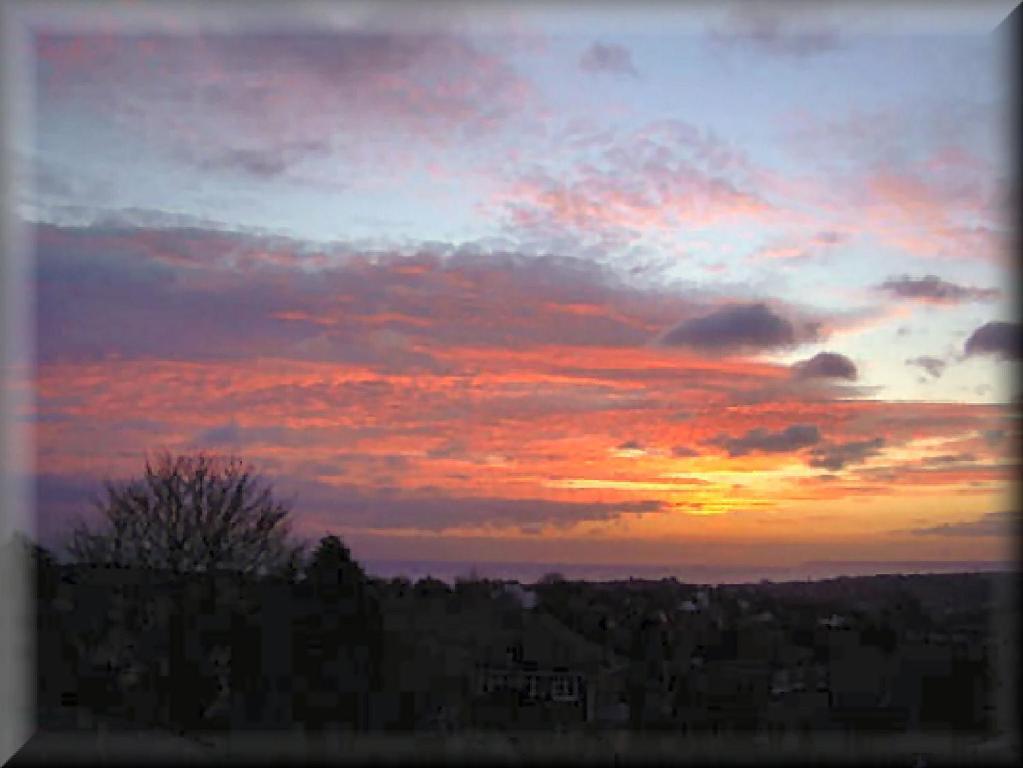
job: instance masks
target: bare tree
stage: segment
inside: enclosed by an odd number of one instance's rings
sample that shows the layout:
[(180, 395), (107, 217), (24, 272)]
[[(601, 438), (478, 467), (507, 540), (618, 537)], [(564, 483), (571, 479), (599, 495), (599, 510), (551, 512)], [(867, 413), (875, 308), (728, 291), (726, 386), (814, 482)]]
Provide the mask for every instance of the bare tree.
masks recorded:
[(303, 546), (290, 543), (289, 507), (274, 498), (271, 485), (240, 459), (203, 455), (173, 457), (166, 452), (154, 463), (147, 460), (144, 477), (119, 483), (110, 481), (105, 483), (106, 498), (95, 502), (105, 519), (105, 528), (95, 532), (82, 523), (73, 531), (69, 551), (77, 561), (185, 572), (231, 570), (260, 575), (271, 573), (294, 573), (299, 567)]

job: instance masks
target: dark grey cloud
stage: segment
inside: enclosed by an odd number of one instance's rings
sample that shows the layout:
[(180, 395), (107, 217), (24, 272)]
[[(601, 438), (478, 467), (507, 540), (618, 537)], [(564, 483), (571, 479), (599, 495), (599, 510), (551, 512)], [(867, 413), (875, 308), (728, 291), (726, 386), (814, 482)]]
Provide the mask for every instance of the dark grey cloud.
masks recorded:
[(838, 353), (822, 352), (809, 359), (793, 364), (793, 374), (797, 379), (818, 378), (836, 378), (854, 381), (858, 375), (856, 365), (847, 357)]
[(635, 440), (629, 440), (616, 447), (617, 450), (643, 450), (643, 446), (639, 442)]
[(908, 365), (917, 366), (924, 369), (932, 378), (937, 378), (941, 376), (947, 364), (944, 360), (931, 356), (919, 356), (914, 358), (906, 359), (905, 363)]
[[(677, 311), (677, 297), (627, 286), (609, 273), (582, 259), (436, 244), (416, 250), (368, 251), (343, 243), (318, 244), (276, 236), (191, 227), (137, 227), (113, 223), (74, 227), (43, 224), (35, 226), (38, 353), (40, 362), (118, 358), (237, 359), (259, 354), (433, 368), (437, 365), (427, 354), (413, 349), (411, 341), (512, 347), (532, 343), (638, 347), (647, 341), (650, 326), (667, 324)], [(492, 291), (494, 283), (504, 286), (498, 295)]]
[(689, 458), (701, 455), (699, 452), (692, 448), (687, 446), (680, 445), (672, 448), (672, 456), (679, 458)]
[(878, 286), (878, 289), (902, 298), (933, 303), (954, 304), (975, 301), (994, 301), (1001, 295), (1001, 291), (995, 288), (984, 289), (959, 285), (942, 279), (934, 275), (927, 275), (921, 278), (914, 278), (907, 275), (890, 278)]
[(816, 339), (818, 330), (817, 324), (805, 323), (800, 326), (777, 314), (764, 303), (728, 305), (707, 315), (684, 321), (672, 329), (663, 338), (661, 342), (669, 346), (688, 347), (707, 352), (755, 351), (795, 346), (800, 343)]
[(629, 513), (654, 513), (662, 509), (662, 503), (653, 499), (618, 503), (606, 502), (567, 502), (542, 499), (512, 499), (447, 495), (434, 489), (422, 488), (404, 493), (394, 488), (373, 489), (354, 485), (333, 486), (320, 483), (306, 483), (298, 486), (294, 497), (297, 510), (313, 519), (341, 527), (354, 527), (370, 529), (400, 529), (436, 532), (465, 526), (502, 527), (509, 526), (521, 528), (540, 525), (568, 527), (582, 521), (608, 521)]
[(771, 432), (763, 428), (756, 428), (747, 432), (744, 436), (738, 438), (719, 435), (708, 443), (724, 447), (731, 457), (741, 456), (754, 452), (778, 453), (795, 451), (819, 443), (820, 433), (816, 425), (792, 425), (780, 431)]
[(330, 145), (326, 140), (306, 140), (302, 141), (285, 142), (258, 148), (244, 149), (233, 147), (218, 148), (214, 147), (206, 148), (197, 162), (205, 168), (237, 170), (252, 176), (268, 178), (283, 175), (303, 160), (325, 156), (329, 153)]
[(582, 55), (579, 62), (582, 69), (592, 72), (609, 72), (634, 76), (638, 75), (632, 60), (631, 53), (628, 49), (621, 45), (596, 42), (587, 49)]
[(990, 355), (1001, 359), (1018, 361), (1023, 357), (1023, 342), (1021, 342), (1020, 325), (1016, 323), (993, 321), (985, 324), (976, 329), (968, 338), (964, 346), (964, 356), (969, 357), (980, 355)]
[(711, 42), (732, 47), (744, 47), (783, 57), (805, 57), (824, 53), (838, 49), (842, 44), (836, 31), (822, 26), (810, 27), (794, 25), (790, 18), (761, 8), (741, 7), (733, 13), (727, 26), (712, 31), (710, 36)]
[(982, 430), (979, 435), (984, 439), (987, 445), (991, 447), (997, 447), (1004, 441), (1007, 433), (1004, 429), (991, 429), (987, 430)]
[[(40, 361), (103, 359), (110, 355), (129, 358), (203, 359), (213, 357), (235, 359), (262, 349), (284, 349), (299, 343), (306, 334), (299, 328), (271, 320), (272, 313), (287, 310), (292, 304), (284, 291), (274, 289), (273, 280), (211, 274), (205, 286), (188, 281), (183, 270), (215, 267), (218, 261), (258, 253), (258, 240), (244, 236), (195, 230), (164, 230), (56, 227), (45, 225), (37, 227), (36, 273), (37, 353)], [(295, 276), (291, 284), (313, 300), (323, 295), (312, 279)], [(269, 251), (279, 246), (266, 242)]]
[(196, 440), (200, 444), (207, 444), (217, 446), (227, 444), (237, 444), (241, 439), (242, 432), (240, 427), (234, 422), (230, 422), (224, 425), (208, 429), (197, 435)]
[[(375, 530), (412, 530), (436, 532), (467, 526), (526, 528), (547, 525), (564, 528), (582, 521), (609, 521), (624, 514), (655, 513), (662, 509), (662, 503), (655, 500), (620, 502), (566, 502), (541, 499), (511, 499), (447, 495), (435, 489), (422, 488), (405, 493), (394, 487), (371, 488), (353, 485), (332, 485), (314, 480), (282, 479), (274, 482), (276, 496), (292, 506), (297, 534), (303, 526), (316, 522), (337, 527), (351, 527)], [(78, 519), (93, 525), (101, 519), (92, 502), (102, 496), (103, 478), (97, 476), (41, 474), (35, 477), (37, 539), (45, 546), (60, 552)], [(399, 470), (402, 457), (389, 457)]]
[(824, 231), (821, 231), (816, 235), (815, 240), (820, 243), (831, 245), (837, 244), (846, 240), (849, 237), (843, 233), (828, 230)]
[[(425, 350), (463, 346), (521, 348), (534, 345), (638, 348), (648, 343), (652, 328), (669, 326), (683, 312), (706, 313), (708, 297), (697, 290), (633, 285), (609, 269), (579, 257), (526, 254), (479, 245), (428, 244), (376, 251), (345, 242), (317, 243), (258, 232), (241, 232), (201, 226), (136, 226), (118, 219), (85, 226), (35, 225), (35, 279), (39, 363), (109, 359), (232, 360), (264, 356), (364, 364), (398, 370), (442, 371), (446, 365)], [(710, 352), (790, 341), (799, 337), (793, 324), (758, 304), (727, 307), (682, 324), (670, 338)], [(683, 375), (673, 370), (565, 367), (582, 376), (645, 380)], [(701, 385), (729, 390), (736, 384), (734, 376), (695, 371)]]
[(429, 458), (463, 458), (469, 455), (469, 448), (468, 444), (465, 440), (458, 438), (453, 438), (427, 451), (426, 454)]
[(822, 446), (812, 451), (808, 462), (810, 466), (836, 471), (841, 469), (848, 464), (859, 463), (878, 453), (885, 443), (883, 438), (879, 437), (869, 440), (830, 444)]
[(1010, 536), (1018, 527), (1021, 515), (1017, 512), (1009, 511), (986, 513), (978, 519), (923, 528), (913, 529), (912, 533), (927, 535), (954, 536), (980, 536), (984, 537), (993, 536)]
[(945, 466), (958, 464), (971, 463), (976, 461), (976, 455), (971, 453), (964, 452), (955, 454), (943, 454), (935, 456), (926, 457), (921, 460), (923, 464), (934, 466)]
[[(274, 426), (242, 427), (233, 419), (221, 425), (201, 431), (194, 437), (192, 444), (199, 449), (232, 447), (239, 447), (244, 444), (271, 443), (278, 445), (306, 445), (320, 430), (306, 428), (302, 429)], [(328, 400), (332, 396), (342, 402), (349, 397), (348, 391), (340, 392), (330, 392), (325, 389), (316, 393), (323, 400)], [(261, 396), (266, 397), (265, 391)]]

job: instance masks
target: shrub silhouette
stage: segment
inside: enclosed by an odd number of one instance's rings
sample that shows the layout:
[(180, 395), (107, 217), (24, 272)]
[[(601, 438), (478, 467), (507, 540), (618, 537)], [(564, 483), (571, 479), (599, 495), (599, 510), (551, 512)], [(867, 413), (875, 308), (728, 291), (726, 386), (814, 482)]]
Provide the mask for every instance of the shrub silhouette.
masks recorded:
[(359, 564), (352, 559), (350, 551), (337, 535), (328, 535), (321, 538), (306, 570), (306, 577), (311, 583), (323, 586), (332, 585), (346, 585), (350, 586), (363, 583), (366, 579), (365, 574)]
[(302, 547), (289, 541), (289, 507), (274, 497), (271, 485), (240, 459), (199, 454), (173, 457), (165, 452), (154, 464), (147, 460), (143, 477), (120, 483), (109, 481), (105, 484), (106, 498), (96, 502), (105, 519), (105, 528), (94, 532), (81, 522), (73, 532), (68, 549), (78, 562), (172, 571), (176, 573), (231, 570), (249, 574), (294, 573), (301, 558)]

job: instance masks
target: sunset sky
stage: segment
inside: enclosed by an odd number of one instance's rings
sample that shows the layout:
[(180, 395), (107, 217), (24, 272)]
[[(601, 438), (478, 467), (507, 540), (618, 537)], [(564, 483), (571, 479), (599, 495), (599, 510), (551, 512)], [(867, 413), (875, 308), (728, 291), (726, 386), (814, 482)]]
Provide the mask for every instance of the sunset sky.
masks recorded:
[(807, 560), (1000, 560), (1010, 557), (1016, 497), (1020, 345), (1011, 249), (1008, 39), (994, 30), (1013, 3), (935, 14), (838, 5), (797, 13), (773, 7), (592, 5), (575, 14), (558, 5), (422, 8), (294, 5), (285, 10), (231, 3), (170, 17), (168, 4), (36, 6), (21, 71), (30, 99), (14, 157), (23, 176), (15, 203), (30, 239), (37, 367), (22, 379), (34, 442), (39, 534), (51, 538), (108, 478), (138, 474), (147, 452), (205, 450), (239, 455), (257, 465), (294, 504), (299, 534), (341, 533), (359, 558), (778, 565)]

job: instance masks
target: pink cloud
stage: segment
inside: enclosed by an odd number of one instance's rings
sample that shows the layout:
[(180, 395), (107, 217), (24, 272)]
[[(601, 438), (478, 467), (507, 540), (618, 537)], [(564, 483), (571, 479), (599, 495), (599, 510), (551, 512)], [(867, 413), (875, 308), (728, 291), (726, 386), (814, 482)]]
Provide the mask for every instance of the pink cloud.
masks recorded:
[(592, 159), (576, 161), (567, 171), (538, 167), (516, 179), (499, 192), (496, 202), (504, 207), (507, 223), (513, 230), (545, 234), (568, 232), (583, 235), (598, 233), (620, 239), (651, 231), (663, 231), (691, 224), (704, 224), (743, 219), (764, 220), (778, 212), (751, 184), (752, 169), (745, 155), (717, 138), (679, 121), (660, 121), (610, 141), (607, 135), (579, 133), (580, 149), (597, 153)]
[(847, 241), (849, 236), (845, 233), (829, 230), (822, 230), (805, 237), (791, 236), (775, 240), (752, 254), (750, 258), (754, 260), (783, 261), (804, 260), (827, 255), (831, 250)]
[(992, 113), (959, 105), (955, 109), (932, 107), (921, 114), (891, 109), (872, 113), (853, 112), (838, 119), (825, 120), (808, 113), (792, 117), (787, 142), (793, 155), (812, 170), (796, 180), (768, 176), (761, 183), (789, 205), (807, 205), (850, 236), (865, 236), (918, 257), (1003, 262), (1007, 254), (1008, 236), (1007, 206), (1003, 205), (1004, 185), (993, 158), (985, 158), (967, 148), (973, 131), (986, 126)]
[(84, 109), (109, 115), (129, 129), (197, 164), (268, 176), (284, 174), (306, 158), (339, 153), (352, 162), (373, 151), (350, 137), (378, 135), (381, 130), (440, 145), (494, 131), (538, 97), (535, 90), (501, 55), (452, 34), (282, 31), (273, 33), (105, 35), (46, 34), (39, 37), (36, 52), (44, 66), (40, 83), (43, 100), (75, 101)]

